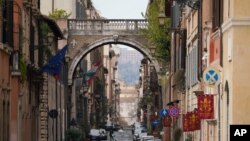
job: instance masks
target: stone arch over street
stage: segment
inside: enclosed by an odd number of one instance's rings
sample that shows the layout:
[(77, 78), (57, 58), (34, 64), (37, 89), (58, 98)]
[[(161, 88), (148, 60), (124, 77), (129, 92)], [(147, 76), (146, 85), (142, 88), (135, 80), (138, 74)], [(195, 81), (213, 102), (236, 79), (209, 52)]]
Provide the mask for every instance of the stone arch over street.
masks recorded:
[(90, 52), (95, 49), (104, 45), (111, 44), (119, 44), (128, 46), (134, 48), (148, 58), (153, 66), (155, 67), (156, 72), (160, 72), (160, 67), (158, 62), (152, 54), (151, 50), (154, 48), (150, 42), (143, 36), (141, 30), (147, 28), (147, 23), (143, 20), (87, 20), (73, 21), (68, 21), (68, 25), (69, 33), (68, 42), (70, 46), (67, 56), (65, 56), (69, 58), (68, 81), (68, 85), (72, 85), (74, 71), (78, 64), (81, 59)]

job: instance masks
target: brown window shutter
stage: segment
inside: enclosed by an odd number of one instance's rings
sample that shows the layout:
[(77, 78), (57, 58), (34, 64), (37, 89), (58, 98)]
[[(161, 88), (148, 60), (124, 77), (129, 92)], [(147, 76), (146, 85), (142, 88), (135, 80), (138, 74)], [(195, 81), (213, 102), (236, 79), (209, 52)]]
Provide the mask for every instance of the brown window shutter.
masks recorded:
[(167, 18), (170, 18), (171, 16), (171, 1), (167, 0), (169, 1), (166, 0), (165, 3), (165, 14)]

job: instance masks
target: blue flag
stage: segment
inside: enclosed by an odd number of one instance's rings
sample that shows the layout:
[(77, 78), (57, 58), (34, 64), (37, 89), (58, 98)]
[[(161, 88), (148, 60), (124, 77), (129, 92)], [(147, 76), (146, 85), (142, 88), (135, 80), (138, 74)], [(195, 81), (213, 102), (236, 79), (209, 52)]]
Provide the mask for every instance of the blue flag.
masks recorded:
[(58, 76), (59, 75), (61, 70), (61, 66), (63, 62), (65, 55), (68, 49), (68, 45), (67, 45), (64, 47), (53, 56), (51, 57), (47, 63), (47, 64), (42, 67), (42, 72), (46, 72), (55, 76)]

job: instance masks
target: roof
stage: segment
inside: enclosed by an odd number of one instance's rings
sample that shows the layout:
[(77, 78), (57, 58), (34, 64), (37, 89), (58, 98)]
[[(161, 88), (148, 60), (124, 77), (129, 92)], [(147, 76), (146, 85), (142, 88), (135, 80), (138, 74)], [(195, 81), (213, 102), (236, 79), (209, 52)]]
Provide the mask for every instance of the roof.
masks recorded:
[(43, 15), (41, 15), (42, 20), (48, 24), (48, 25), (51, 29), (55, 36), (59, 38), (60, 39), (65, 39), (65, 38), (61, 30), (57, 24), (55, 20), (52, 19), (47, 16)]

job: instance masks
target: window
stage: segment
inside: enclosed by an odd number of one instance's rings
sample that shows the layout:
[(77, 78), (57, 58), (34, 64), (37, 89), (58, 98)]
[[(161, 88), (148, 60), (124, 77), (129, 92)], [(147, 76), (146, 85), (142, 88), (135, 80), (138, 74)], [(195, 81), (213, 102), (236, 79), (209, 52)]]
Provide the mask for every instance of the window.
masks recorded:
[(187, 81), (186, 79), (187, 83), (186, 81), (187, 88), (188, 88), (194, 85), (198, 82), (197, 73), (198, 75), (198, 52), (197, 41), (196, 43), (192, 48), (188, 54), (187, 57), (186, 65), (187, 64), (186, 75)]
[(214, 32), (216, 30), (219, 28), (223, 21), (223, 0), (213, 0), (213, 28), (212, 26)]
[(3, 20), (4, 18), (3, 23), (3, 43), (7, 43), (9, 46), (13, 47), (13, 13), (12, 15), (13, 11), (13, 1), (3, 1)]

